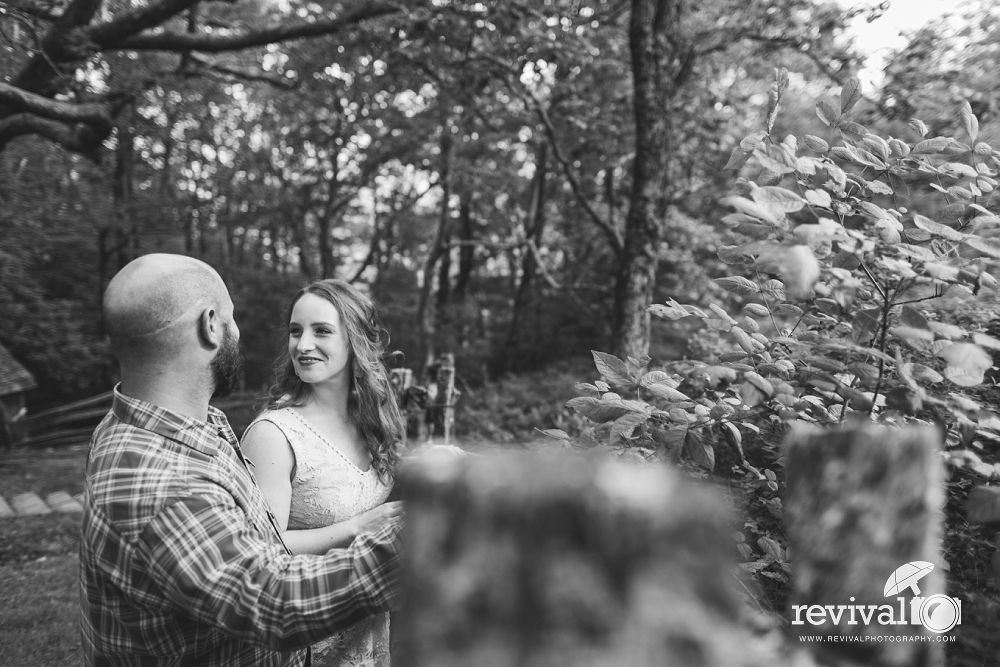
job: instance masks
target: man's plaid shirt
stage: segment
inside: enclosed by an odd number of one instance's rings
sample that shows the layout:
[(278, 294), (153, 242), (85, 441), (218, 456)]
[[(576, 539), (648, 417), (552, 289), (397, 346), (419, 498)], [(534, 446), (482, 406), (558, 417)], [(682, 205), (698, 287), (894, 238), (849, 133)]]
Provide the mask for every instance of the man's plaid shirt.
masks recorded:
[(83, 648), (86, 666), (301, 666), (306, 661), (305, 647), (395, 603), (401, 568), (400, 522), (396, 521), (379, 532), (360, 536), (348, 549), (334, 550), (323, 556), (290, 556), (223, 413), (212, 407), (205, 423), (123, 395), (115, 390), (113, 408), (94, 433), (88, 458), (80, 557)]

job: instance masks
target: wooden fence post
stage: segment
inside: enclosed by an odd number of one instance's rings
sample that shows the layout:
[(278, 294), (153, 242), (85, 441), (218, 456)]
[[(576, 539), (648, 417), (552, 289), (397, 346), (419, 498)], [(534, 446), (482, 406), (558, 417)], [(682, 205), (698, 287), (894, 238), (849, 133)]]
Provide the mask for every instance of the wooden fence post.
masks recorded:
[(763, 658), (739, 622), (740, 604), (733, 593), (732, 545), (725, 528), (725, 513), (717, 497), (664, 467), (636, 467), (610, 461), (596, 462), (579, 457), (556, 458), (508, 454), (502, 455), (417, 461), (406, 474), (408, 588), (393, 627), (400, 640), (392, 662), (398, 667), (538, 666), (551, 667), (643, 666), (728, 667), (775, 664)]
[[(833, 665), (840, 659), (877, 667), (906, 666), (932, 667), (943, 663), (943, 650), (934, 633), (919, 623), (919, 610), (912, 607), (913, 582), (923, 599), (944, 594), (944, 581), (940, 568), (940, 534), (944, 497), (939, 431), (930, 427), (896, 429), (871, 424), (831, 431), (792, 431), (787, 454), (788, 491), (785, 506), (792, 552), (792, 627), (803, 641), (809, 641), (818, 656), (826, 655)], [(949, 605), (939, 597), (937, 610), (947, 617)], [(804, 637), (822, 637), (822, 643), (814, 643)], [(898, 576), (900, 585), (892, 586), (891, 578)], [(903, 580), (908, 573), (917, 577), (909, 582)], [(865, 621), (870, 605), (876, 609)], [(932, 571), (921, 564), (934, 564)]]

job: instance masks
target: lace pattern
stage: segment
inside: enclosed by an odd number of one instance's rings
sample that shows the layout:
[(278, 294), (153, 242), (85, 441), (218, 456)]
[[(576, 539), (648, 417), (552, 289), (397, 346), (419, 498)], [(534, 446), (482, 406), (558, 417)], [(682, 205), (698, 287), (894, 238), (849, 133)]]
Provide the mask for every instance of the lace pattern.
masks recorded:
[[(382, 483), (374, 469), (362, 471), (339, 450), (321, 436), (306, 419), (293, 410), (287, 408), (265, 412), (252, 422), (269, 421), (282, 431), (291, 446), (297, 462), (293, 479), (288, 526), (288, 530), (317, 528), (344, 521), (384, 503), (392, 488)], [(389, 667), (389, 614), (380, 614), (314, 645), (313, 667)]]

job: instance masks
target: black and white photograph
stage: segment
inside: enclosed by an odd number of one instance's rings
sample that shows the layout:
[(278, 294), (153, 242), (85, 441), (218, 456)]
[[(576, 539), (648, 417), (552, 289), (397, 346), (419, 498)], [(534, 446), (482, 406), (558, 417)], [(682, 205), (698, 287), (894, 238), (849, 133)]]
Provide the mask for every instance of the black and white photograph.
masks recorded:
[(1000, 5), (987, 0), (0, 0), (0, 667), (1000, 667)]

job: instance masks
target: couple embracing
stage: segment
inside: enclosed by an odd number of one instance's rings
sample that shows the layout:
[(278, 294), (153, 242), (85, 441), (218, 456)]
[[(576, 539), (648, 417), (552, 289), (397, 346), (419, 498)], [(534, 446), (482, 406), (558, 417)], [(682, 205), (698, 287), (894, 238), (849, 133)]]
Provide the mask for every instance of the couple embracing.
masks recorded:
[(146, 255), (125, 266), (107, 287), (104, 304), (105, 327), (121, 367), (121, 384), (115, 389), (112, 410), (94, 433), (88, 458), (81, 546), (81, 604), (85, 665), (99, 667), (143, 665), (386, 667), (389, 663), (388, 611), (397, 602), (401, 577), (401, 503), (387, 503), (399, 457), (402, 422), (382, 360), (384, 350), (374, 306), (369, 299), (343, 281), (324, 280), (307, 286), (294, 297), (289, 317), (287, 344), (279, 359), (267, 409), (248, 427), (241, 446), (223, 414), (208, 402), (233, 391), (242, 367), (232, 301), (222, 278), (207, 264), (185, 256)]

